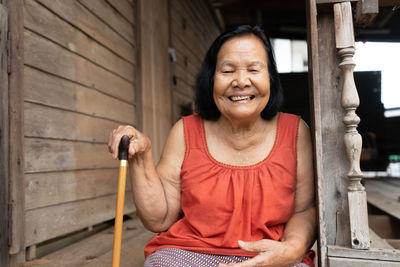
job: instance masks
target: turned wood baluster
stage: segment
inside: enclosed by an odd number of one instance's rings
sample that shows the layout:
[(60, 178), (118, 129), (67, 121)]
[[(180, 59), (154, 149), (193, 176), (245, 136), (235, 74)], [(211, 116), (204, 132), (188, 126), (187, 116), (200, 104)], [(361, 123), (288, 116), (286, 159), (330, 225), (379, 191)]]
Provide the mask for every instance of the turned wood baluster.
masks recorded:
[(369, 249), (370, 245), (367, 211), (367, 202), (365, 189), (360, 182), (363, 176), (360, 167), (360, 159), (362, 144), (362, 140), (360, 135), (357, 130), (360, 119), (355, 112), (359, 104), (359, 99), (353, 76), (355, 64), (353, 57), (355, 49), (353, 26), (351, 6), (350, 2), (334, 3), (334, 13), (335, 27), (336, 47), (341, 61), (338, 67), (342, 70), (343, 76), (343, 83), (341, 105), (345, 111), (344, 122), (346, 129), (344, 136), (344, 143), (350, 167), (347, 175), (350, 181), (348, 189), (349, 212), (352, 248), (359, 249)]

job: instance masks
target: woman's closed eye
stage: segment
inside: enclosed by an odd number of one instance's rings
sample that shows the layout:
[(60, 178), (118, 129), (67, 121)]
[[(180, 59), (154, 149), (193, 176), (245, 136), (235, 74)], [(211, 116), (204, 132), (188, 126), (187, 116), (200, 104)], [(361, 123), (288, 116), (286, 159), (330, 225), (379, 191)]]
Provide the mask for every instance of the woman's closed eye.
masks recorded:
[(257, 73), (261, 70), (257, 69), (249, 69), (248, 71), (252, 73)]
[(234, 70), (222, 70), (221, 72), (225, 74), (234, 73)]

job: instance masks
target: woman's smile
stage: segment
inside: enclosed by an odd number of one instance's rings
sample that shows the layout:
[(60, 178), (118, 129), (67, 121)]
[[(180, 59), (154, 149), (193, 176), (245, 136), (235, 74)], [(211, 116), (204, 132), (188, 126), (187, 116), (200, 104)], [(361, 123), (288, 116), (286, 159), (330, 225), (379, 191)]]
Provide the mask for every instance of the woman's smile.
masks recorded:
[(231, 96), (227, 97), (233, 102), (238, 103), (246, 103), (254, 99), (256, 97), (253, 95), (233, 95), (235, 96)]

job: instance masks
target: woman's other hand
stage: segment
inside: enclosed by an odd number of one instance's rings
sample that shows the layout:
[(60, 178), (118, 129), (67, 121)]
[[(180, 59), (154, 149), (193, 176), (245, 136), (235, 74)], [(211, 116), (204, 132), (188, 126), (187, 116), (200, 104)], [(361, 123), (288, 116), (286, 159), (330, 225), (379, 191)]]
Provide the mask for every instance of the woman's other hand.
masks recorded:
[(220, 264), (219, 267), (231, 266), (238, 267), (262, 266), (269, 267), (282, 267), (293, 266), (301, 262), (303, 256), (299, 249), (293, 244), (288, 242), (284, 242), (271, 240), (267, 239), (263, 239), (258, 241), (252, 242), (248, 242), (238, 241), (239, 247), (246, 251), (259, 253), (256, 257), (240, 263)]
[(141, 154), (150, 150), (151, 150), (151, 143), (148, 137), (133, 127), (128, 125), (122, 125), (115, 129), (111, 132), (109, 136), (108, 149), (112, 155), (113, 159), (117, 159), (118, 155), (118, 149), (121, 138), (125, 135), (129, 136), (130, 142), (128, 153), (129, 153), (129, 158), (132, 158), (134, 155)]

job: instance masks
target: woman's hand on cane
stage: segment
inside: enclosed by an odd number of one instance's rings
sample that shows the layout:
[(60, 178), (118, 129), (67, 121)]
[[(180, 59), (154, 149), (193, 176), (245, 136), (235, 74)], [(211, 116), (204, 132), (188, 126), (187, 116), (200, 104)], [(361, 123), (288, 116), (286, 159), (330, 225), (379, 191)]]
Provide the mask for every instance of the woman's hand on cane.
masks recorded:
[(133, 127), (128, 125), (124, 126), (120, 126), (112, 131), (109, 136), (108, 148), (114, 160), (118, 158), (118, 147), (122, 136), (127, 135), (130, 140), (129, 148), (128, 152), (129, 158), (132, 158), (134, 155), (141, 154), (150, 150), (151, 150), (151, 143), (148, 137)]

